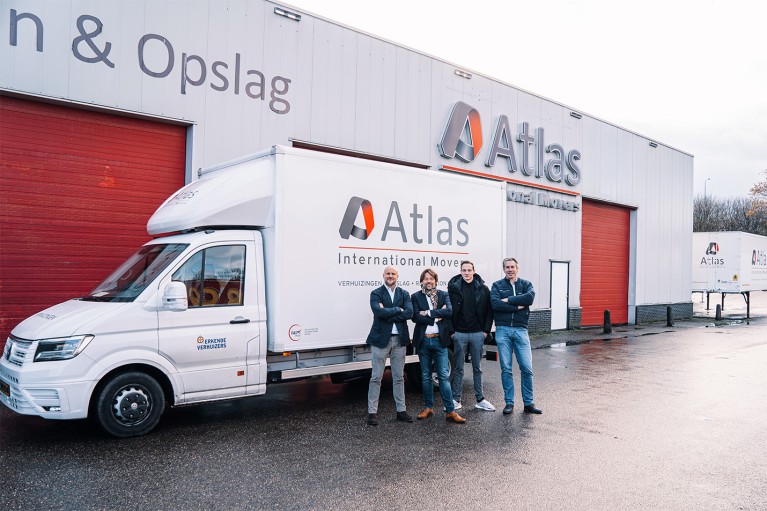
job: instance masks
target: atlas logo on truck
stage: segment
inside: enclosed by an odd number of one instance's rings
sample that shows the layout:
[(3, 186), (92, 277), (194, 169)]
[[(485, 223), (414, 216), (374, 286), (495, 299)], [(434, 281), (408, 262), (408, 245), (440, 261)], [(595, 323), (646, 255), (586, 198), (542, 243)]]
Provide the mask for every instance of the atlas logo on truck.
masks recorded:
[[(374, 227), (374, 219), (372, 205), (368, 200), (358, 197), (352, 197), (348, 204), (339, 229), (339, 234), (343, 239), (347, 239), (351, 236), (361, 240), (366, 240), (371, 233)], [(360, 209), (362, 209), (365, 227), (361, 228), (354, 223)]]
[[(469, 243), (469, 234), (466, 229), (469, 223), (467, 219), (461, 218), (456, 221), (446, 216), (439, 217), (434, 221), (434, 206), (428, 205), (425, 212), (417, 203), (412, 204), (411, 212), (406, 216), (413, 220), (409, 222), (404, 221), (398, 201), (391, 201), (386, 221), (382, 230), (381, 241), (386, 242), (387, 238), (399, 236), (403, 243), (409, 243), (409, 239), (416, 244), (432, 244), (436, 241), (440, 245), (450, 246), (454, 241), (457, 246), (464, 247)], [(375, 225), (373, 207), (369, 200), (354, 196), (350, 199), (342, 219), (339, 229), (339, 235), (344, 239), (348, 240), (350, 236), (362, 240), (367, 240), (372, 233)], [(364, 227), (356, 226), (355, 221), (361, 209), (363, 215)]]
[(752, 255), (752, 266), (767, 266), (767, 252), (760, 250), (753, 250)]

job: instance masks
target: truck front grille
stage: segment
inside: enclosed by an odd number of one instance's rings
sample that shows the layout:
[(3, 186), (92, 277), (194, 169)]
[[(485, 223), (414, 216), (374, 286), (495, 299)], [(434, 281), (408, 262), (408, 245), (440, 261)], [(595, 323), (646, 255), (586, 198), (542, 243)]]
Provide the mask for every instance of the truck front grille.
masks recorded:
[(10, 336), (7, 341), (4, 353), (5, 357), (10, 363), (18, 366), (22, 366), (27, 362), (31, 362), (34, 355), (34, 351), (32, 348), (34, 341), (25, 340)]

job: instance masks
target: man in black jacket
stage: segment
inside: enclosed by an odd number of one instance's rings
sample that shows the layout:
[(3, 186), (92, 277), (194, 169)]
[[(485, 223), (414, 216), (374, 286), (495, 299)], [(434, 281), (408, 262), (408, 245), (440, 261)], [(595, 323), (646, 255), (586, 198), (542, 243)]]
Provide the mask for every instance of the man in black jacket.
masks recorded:
[(461, 402), (463, 385), (465, 354), (470, 353), (473, 372), (473, 380), (476, 403), (475, 408), (487, 411), (494, 411), (495, 407), (484, 397), (482, 382), (481, 360), (484, 342), (491, 330), (493, 319), (493, 313), (490, 303), (490, 292), (481, 277), (475, 273), (472, 261), (461, 261), (460, 274), (453, 277), (448, 284), (448, 292), (453, 308), (452, 320), (453, 330), (452, 335), (454, 343), (454, 361), (452, 377), (452, 390), (455, 409), (462, 408)]

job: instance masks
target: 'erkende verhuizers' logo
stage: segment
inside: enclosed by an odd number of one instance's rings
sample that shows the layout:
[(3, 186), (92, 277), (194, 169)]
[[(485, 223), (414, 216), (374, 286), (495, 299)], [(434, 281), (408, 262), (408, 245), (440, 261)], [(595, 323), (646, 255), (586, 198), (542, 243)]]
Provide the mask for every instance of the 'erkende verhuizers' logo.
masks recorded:
[(443, 157), (450, 158), (456, 157), (465, 162), (473, 161), (482, 147), (482, 133), (479, 113), (476, 109), (465, 103), (459, 101), (454, 106), (441, 141), (438, 145), (438, 150)]
[[(372, 205), (368, 200), (355, 196), (350, 199), (339, 229), (340, 236), (344, 239), (348, 239), (352, 236), (361, 240), (366, 240), (372, 232), (374, 225), (374, 219)], [(360, 209), (362, 209), (365, 228), (358, 227), (354, 223)]]

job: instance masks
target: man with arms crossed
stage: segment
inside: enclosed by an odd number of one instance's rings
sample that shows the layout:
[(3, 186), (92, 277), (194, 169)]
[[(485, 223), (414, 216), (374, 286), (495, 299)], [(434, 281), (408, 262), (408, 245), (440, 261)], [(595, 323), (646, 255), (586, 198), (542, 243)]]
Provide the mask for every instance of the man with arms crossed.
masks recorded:
[(445, 327), (446, 321), (453, 314), (448, 293), (436, 289), (438, 280), (437, 273), (431, 269), (425, 269), (420, 276), (421, 290), (413, 294), (412, 299), (415, 324), (413, 342), (419, 357), (422, 376), (422, 388), (425, 405), (424, 410), (417, 416), (420, 421), (433, 415), (434, 401), (434, 391), (431, 377), (432, 373), (432, 363), (436, 365), (439, 382), (440, 392), (446, 413), (446, 420), (461, 424), (467, 421), (456, 413), (449, 379), (448, 356), (447, 347), (450, 343), (449, 330)]
[(385, 367), (386, 359), (390, 357), (393, 385), (393, 393), (397, 412), (396, 417), (398, 421), (413, 422), (412, 418), (406, 411), (404, 387), (404, 370), (407, 346), (410, 340), (407, 322), (412, 317), (413, 311), (411, 299), (408, 292), (397, 286), (398, 272), (396, 268), (388, 265), (383, 272), (384, 285), (372, 291), (370, 297), (370, 306), (374, 316), (373, 323), (366, 342), (371, 345), (372, 365), (372, 373), (369, 385), (367, 425), (378, 426), (377, 414), (381, 383)]
[(496, 340), (500, 360), (502, 384), (504, 390), (505, 404), (502, 414), (507, 415), (513, 413), (514, 401), (514, 386), (512, 370), (512, 351), (516, 357), (521, 374), (522, 395), (525, 413), (542, 414), (541, 410), (534, 405), (533, 396), (533, 384), (532, 357), (528, 331), (529, 308), (533, 302), (535, 294), (532, 284), (528, 281), (518, 278), (519, 266), (515, 258), (505, 258), (502, 265), (506, 277), (493, 283), (491, 291), (491, 304), (494, 311), (494, 318), (496, 326)]
[(485, 337), (490, 333), (493, 321), (493, 313), (490, 303), (490, 292), (481, 277), (475, 273), (473, 262), (463, 260), (460, 267), (460, 274), (453, 277), (448, 284), (448, 292), (453, 308), (452, 320), (454, 347), (454, 359), (452, 379), (452, 391), (456, 409), (461, 409), (465, 356), (467, 349), (470, 353), (473, 372), (473, 382), (476, 401), (475, 409), (494, 411), (495, 407), (483, 397), (482, 374), (480, 365)]

